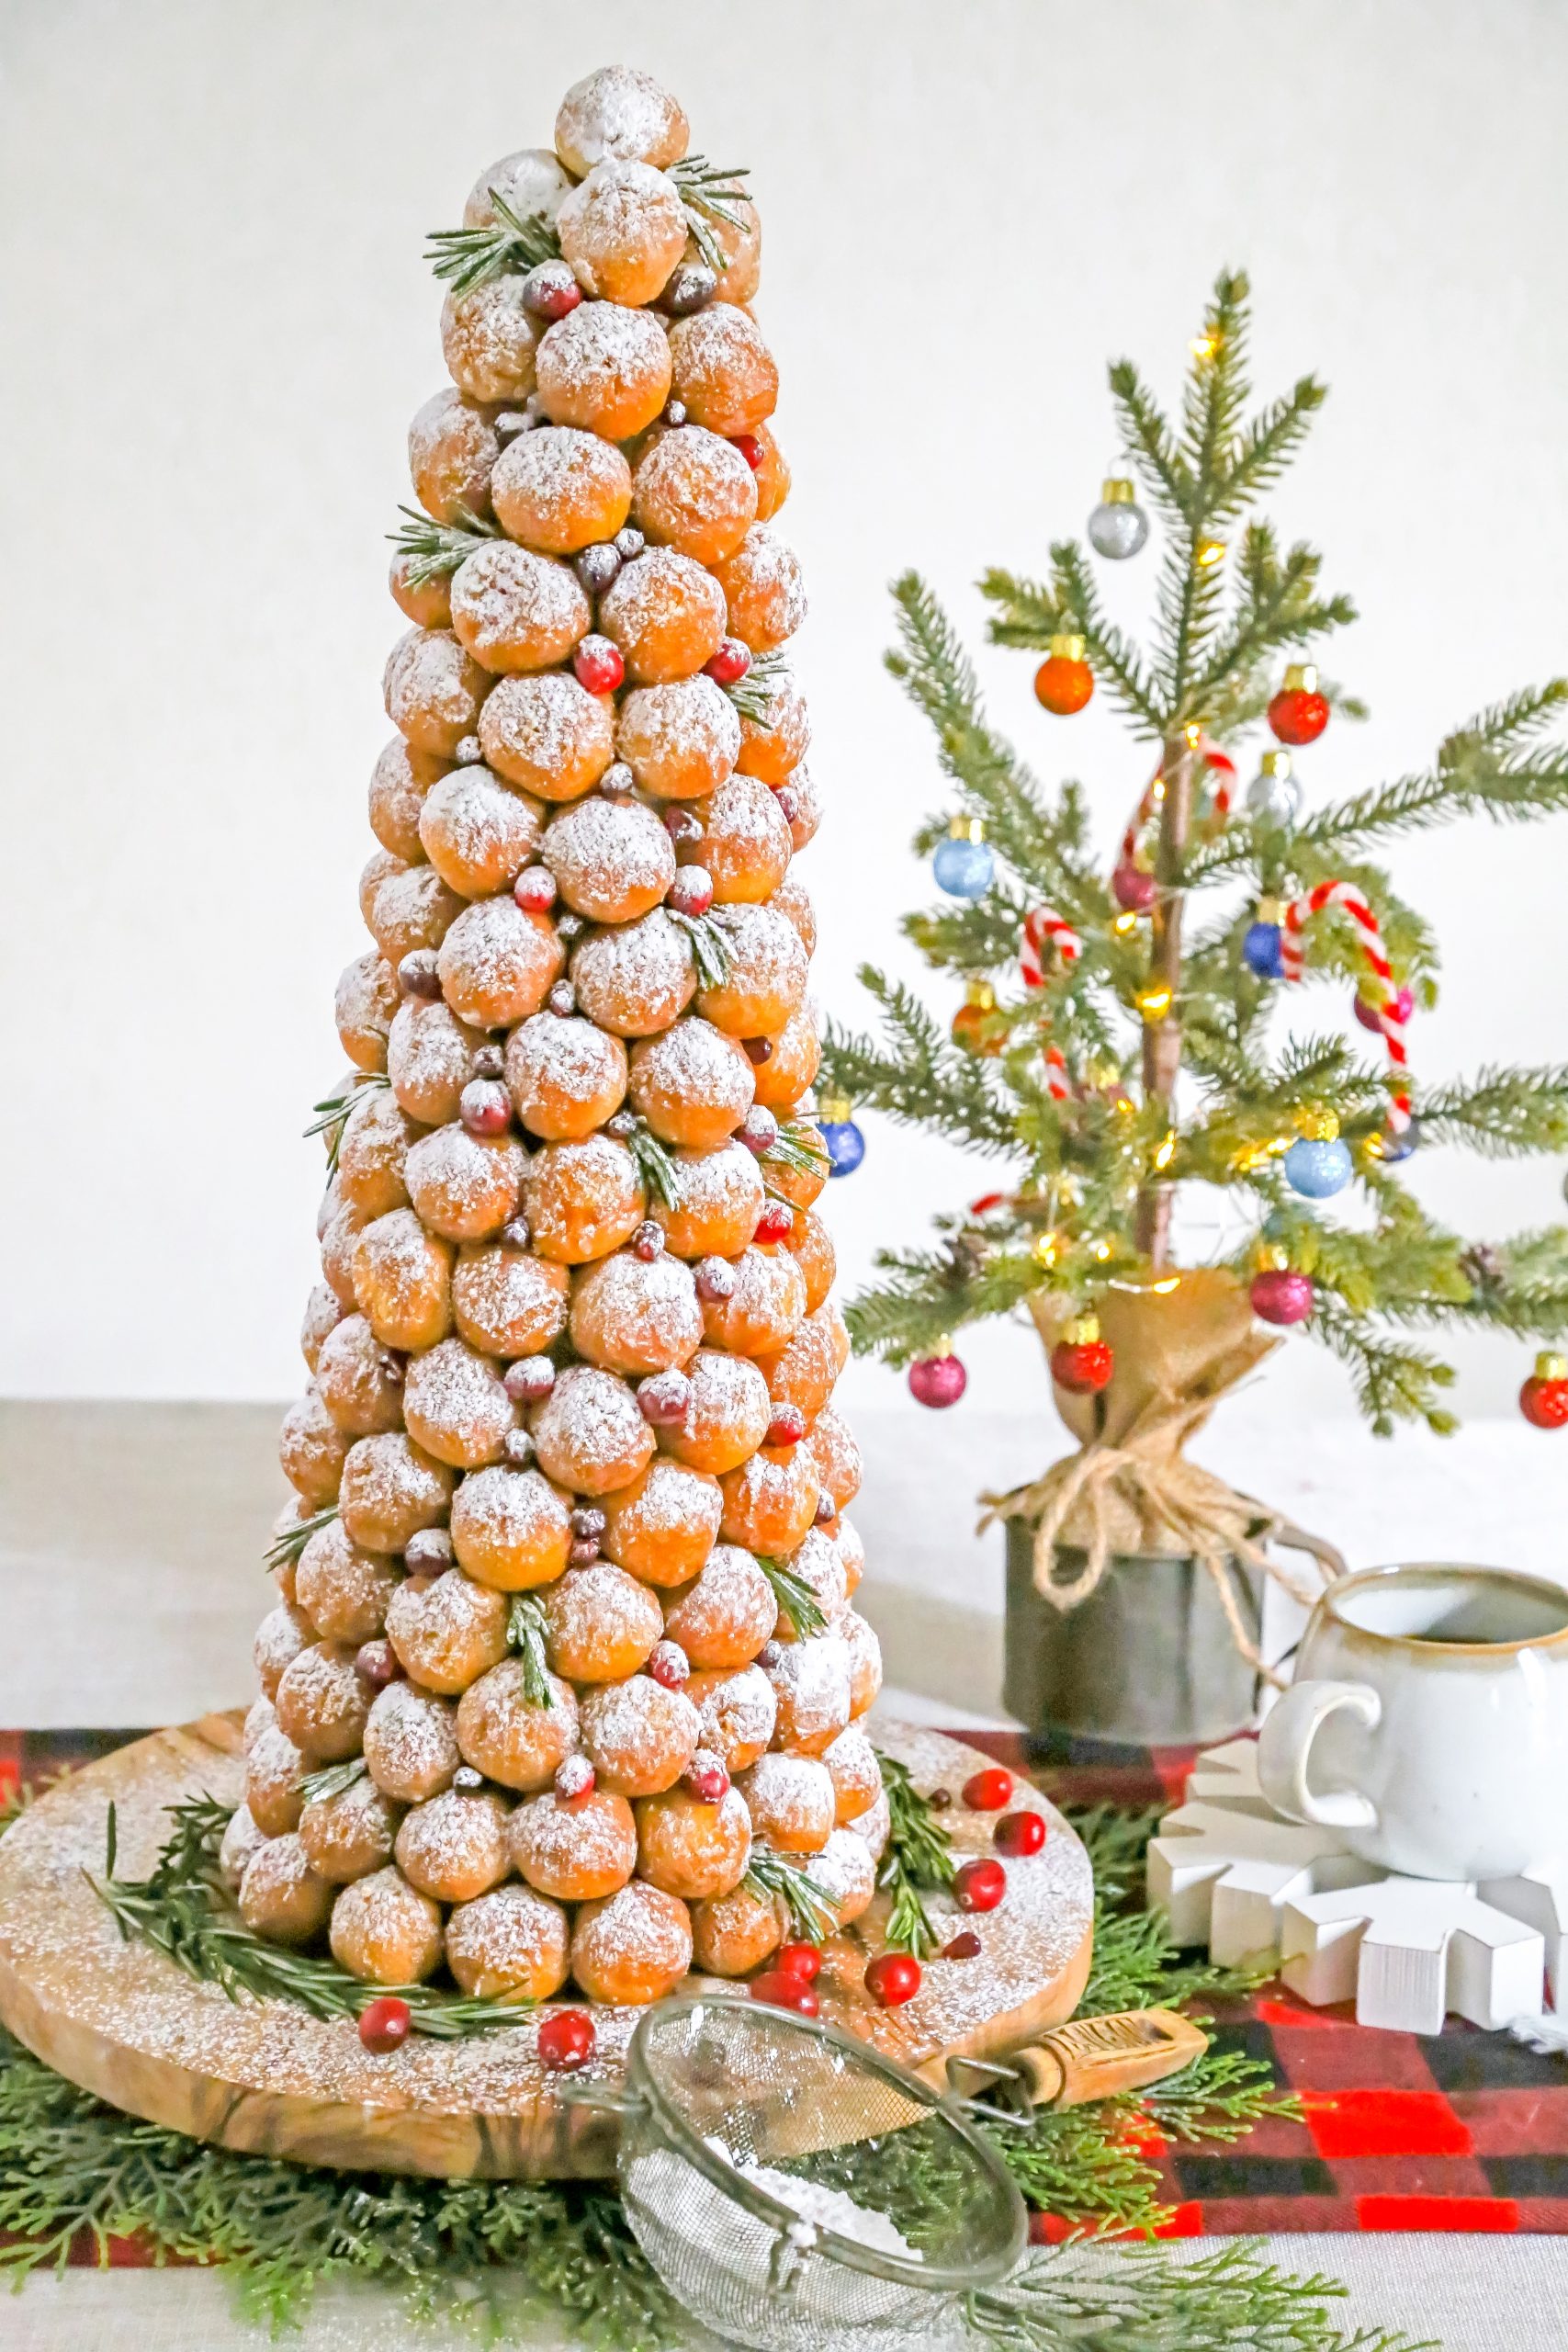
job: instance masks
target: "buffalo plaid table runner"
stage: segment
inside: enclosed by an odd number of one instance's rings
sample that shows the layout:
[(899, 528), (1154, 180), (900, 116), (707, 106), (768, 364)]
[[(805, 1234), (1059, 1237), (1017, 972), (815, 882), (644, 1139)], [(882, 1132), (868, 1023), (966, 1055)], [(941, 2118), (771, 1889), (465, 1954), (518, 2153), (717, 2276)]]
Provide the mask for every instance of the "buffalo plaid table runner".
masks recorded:
[[(1221, 2043), (1265, 2059), (1304, 2107), (1303, 2121), (1265, 2120), (1236, 2146), (1206, 2153), (1152, 2143), (1175, 2216), (1165, 2234), (1174, 2236), (1332, 2232), (1423, 2231), (1568, 2234), (1568, 2063), (1452, 2019), (1439, 2037), (1360, 2029), (1348, 2007), (1311, 2009), (1277, 1985), (1216, 2007), (1212, 2026)], [(1048, 1763), (1032, 1762), (1014, 1735), (964, 1732), (963, 1736), (1029, 1777), (1063, 1805), (1108, 1801), (1129, 1806), (1179, 1803), (1194, 1751), (1066, 1748)], [(0, 1732), (0, 1796), (107, 1754), (137, 1732)], [(117, 2258), (132, 2265), (146, 2257), (128, 2244)]]

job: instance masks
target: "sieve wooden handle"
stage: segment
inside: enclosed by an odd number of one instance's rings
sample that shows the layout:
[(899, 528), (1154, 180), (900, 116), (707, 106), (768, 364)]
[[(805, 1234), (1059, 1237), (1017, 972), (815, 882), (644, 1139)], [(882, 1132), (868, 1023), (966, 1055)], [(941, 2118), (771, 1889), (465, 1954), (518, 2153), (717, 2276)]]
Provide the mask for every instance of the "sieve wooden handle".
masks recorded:
[(955, 2057), (948, 2062), (949, 2084), (953, 2090), (967, 2098), (988, 2092), (1018, 2112), (1068, 2108), (1150, 2085), (1183, 2069), (1208, 2047), (1208, 2038), (1193, 2021), (1172, 2009), (1154, 2008), (1076, 2019), (1055, 2029), (1000, 2062)]

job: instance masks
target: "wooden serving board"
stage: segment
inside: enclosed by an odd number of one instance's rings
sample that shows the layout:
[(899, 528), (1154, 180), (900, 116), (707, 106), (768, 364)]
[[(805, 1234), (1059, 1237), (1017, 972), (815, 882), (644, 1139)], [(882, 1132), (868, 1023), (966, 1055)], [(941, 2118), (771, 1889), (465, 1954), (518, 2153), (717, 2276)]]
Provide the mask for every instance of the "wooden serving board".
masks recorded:
[[(351, 2021), (321, 2022), (284, 2002), (236, 2003), (143, 1944), (125, 1941), (84, 1874), (103, 1871), (107, 1804), (117, 1805), (120, 1875), (144, 1875), (166, 1833), (165, 1808), (201, 1791), (234, 1804), (243, 1792), (239, 1712), (149, 1736), (67, 1778), (28, 1810), (0, 1842), (0, 2018), (44, 2063), (108, 2102), (133, 2114), (237, 2150), (349, 2168), (452, 2177), (602, 2177), (614, 2171), (615, 2119), (559, 2100), (558, 2083), (537, 2064), (535, 2024), (454, 2043), (416, 2036), (389, 2056), (367, 2053)], [(1091, 1947), (1092, 1872), (1081, 1842), (1043, 1798), (1021, 1785), (1018, 1800), (1045, 1813), (1051, 1832), (1040, 1857), (1008, 1862), (1009, 1892), (1001, 1908), (973, 1922), (985, 1944), (977, 1959), (928, 1962), (920, 1993), (898, 2010), (879, 2010), (861, 1983), (867, 1958), (880, 1948), (885, 1899), (829, 1948), (818, 1986), (825, 2016), (940, 2084), (949, 2054), (998, 2055), (1071, 2015), (1088, 1975)], [(940, 1733), (879, 1726), (879, 1745), (909, 1767), (922, 1791), (960, 1785), (988, 1758)], [(597, 2008), (598, 2051), (585, 2079), (615, 2084), (640, 2009)], [(947, 1818), (958, 1851), (987, 1851), (992, 1821), (955, 1804)], [(932, 1912), (959, 1917), (944, 1900)]]

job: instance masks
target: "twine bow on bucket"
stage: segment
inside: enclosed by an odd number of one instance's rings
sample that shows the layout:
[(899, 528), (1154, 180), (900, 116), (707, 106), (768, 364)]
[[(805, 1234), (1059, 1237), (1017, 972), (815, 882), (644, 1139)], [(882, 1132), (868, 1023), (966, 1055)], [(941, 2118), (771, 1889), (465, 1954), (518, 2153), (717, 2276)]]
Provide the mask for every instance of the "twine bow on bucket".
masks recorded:
[[(1111, 1286), (1098, 1306), (1102, 1332), (1113, 1349), (1115, 1369), (1109, 1387), (1092, 1398), (1056, 1390), (1056, 1407), (1081, 1447), (1027, 1486), (980, 1498), (987, 1507), (980, 1526), (1017, 1518), (1033, 1526), (1033, 1582), (1043, 1598), (1064, 1613), (1089, 1598), (1118, 1555), (1190, 1556), (1211, 1575), (1237, 1649), (1257, 1671), (1277, 1686), (1281, 1679), (1263, 1659), (1247, 1624), (1237, 1593), (1238, 1570), (1248, 1567), (1273, 1577), (1302, 1604), (1310, 1608), (1317, 1594), (1266, 1548), (1272, 1543), (1313, 1556), (1325, 1582), (1346, 1571), (1345, 1559), (1330, 1545), (1184, 1457), (1184, 1447), (1207, 1421), (1216, 1402), (1280, 1343), (1258, 1331), (1240, 1284), (1224, 1270), (1201, 1268), (1156, 1287)], [(1043, 1294), (1031, 1304), (1043, 1338), (1049, 1348), (1071, 1306)], [(1056, 1573), (1059, 1545), (1082, 1551), (1085, 1565), (1073, 1576)]]

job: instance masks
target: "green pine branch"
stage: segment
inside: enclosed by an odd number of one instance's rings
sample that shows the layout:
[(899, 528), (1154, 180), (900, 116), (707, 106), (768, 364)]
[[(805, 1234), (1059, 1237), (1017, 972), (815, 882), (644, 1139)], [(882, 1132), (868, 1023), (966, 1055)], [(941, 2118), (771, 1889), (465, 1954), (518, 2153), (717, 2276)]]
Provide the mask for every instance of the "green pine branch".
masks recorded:
[(1054, 579), (1049, 586), (1023, 580), (999, 568), (987, 571), (979, 582), (980, 592), (995, 608), (987, 630), (992, 643), (1043, 650), (1055, 634), (1075, 632), (1084, 636), (1087, 655), (1097, 679), (1135, 722), (1134, 733), (1158, 741), (1166, 731), (1167, 715), (1155, 700), (1140, 653), (1122, 631), (1105, 619), (1083, 552), (1076, 542), (1066, 539), (1051, 547)]
[(1439, 1392), (1453, 1385), (1453, 1368), (1431, 1353), (1379, 1334), (1365, 1317), (1351, 1312), (1330, 1293), (1319, 1291), (1310, 1326), (1313, 1335), (1322, 1340), (1348, 1367), (1359, 1404), (1378, 1436), (1390, 1436), (1398, 1420), (1422, 1421), (1439, 1436), (1453, 1433), (1457, 1418), (1439, 1402)]
[(1415, 1103), (1424, 1143), (1459, 1143), (1484, 1157), (1500, 1158), (1568, 1150), (1568, 1065), (1529, 1069), (1487, 1066), (1473, 1077), (1420, 1091)]
[(846, 1324), (857, 1352), (874, 1354), (894, 1369), (932, 1353), (964, 1325), (1010, 1312), (1046, 1283), (1043, 1268), (1026, 1252), (987, 1250), (983, 1266), (970, 1267), (948, 1250), (900, 1252), (879, 1250), (873, 1261), (885, 1279), (863, 1288), (844, 1307)]
[(882, 1009), (886, 1045), (880, 1047), (871, 1038), (840, 1030), (830, 1021), (824, 1038), (819, 1090), (843, 1092), (858, 1104), (876, 1109), (907, 1125), (934, 1124), (988, 1155), (1019, 1149), (1014, 1119), (987, 1076), (989, 1066), (953, 1044), (908, 989), (864, 966), (858, 978)]
[(560, 243), (555, 225), (542, 210), (521, 218), (493, 187), (488, 191), (494, 220), (481, 226), (430, 232), (425, 257), (438, 278), (449, 283), (453, 296), (460, 298), (503, 274), (527, 271), (546, 260), (560, 258)]

